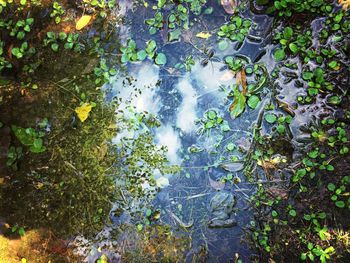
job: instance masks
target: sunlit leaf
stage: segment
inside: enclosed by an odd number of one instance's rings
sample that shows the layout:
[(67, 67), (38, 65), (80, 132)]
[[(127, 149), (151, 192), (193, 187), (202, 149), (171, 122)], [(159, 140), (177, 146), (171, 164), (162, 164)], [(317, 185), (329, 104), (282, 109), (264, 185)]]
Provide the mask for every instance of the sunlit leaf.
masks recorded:
[(350, 5), (350, 0), (338, 0), (338, 2), (341, 6), (342, 4), (342, 7), (345, 11), (348, 10), (348, 9)]
[(88, 25), (92, 17), (93, 16), (87, 15), (83, 15), (76, 23), (76, 29), (79, 30), (83, 29), (84, 27)]
[(227, 14), (234, 14), (234, 13), (236, 9), (237, 5), (235, 0), (221, 0), (221, 5), (222, 5), (224, 9)]
[(87, 119), (92, 108), (92, 105), (89, 103), (85, 103), (79, 107), (76, 108), (75, 111), (77, 115), (81, 122), (83, 122)]
[(207, 39), (212, 35), (208, 32), (200, 32), (196, 34), (196, 37), (206, 39)]

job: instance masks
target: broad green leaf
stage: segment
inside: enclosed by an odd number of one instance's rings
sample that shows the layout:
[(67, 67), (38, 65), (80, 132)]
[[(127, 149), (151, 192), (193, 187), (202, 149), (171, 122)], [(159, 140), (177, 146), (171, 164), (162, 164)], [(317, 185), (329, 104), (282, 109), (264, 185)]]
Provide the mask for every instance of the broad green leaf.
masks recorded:
[(143, 61), (147, 56), (147, 52), (145, 50), (141, 50), (137, 52), (137, 58), (139, 61)]
[(285, 51), (282, 49), (277, 49), (274, 54), (274, 57), (276, 61), (280, 61), (284, 59), (285, 57)]
[(255, 95), (251, 95), (253, 96), (250, 96), (247, 102), (248, 106), (253, 109), (255, 109), (256, 108), (260, 101), (259, 97)]
[(277, 120), (277, 118), (275, 114), (267, 114), (265, 115), (265, 119), (268, 123), (272, 124), (276, 122)]
[(164, 53), (161, 53), (157, 54), (157, 55), (155, 59), (155, 63), (158, 65), (165, 65), (167, 61), (166, 55)]

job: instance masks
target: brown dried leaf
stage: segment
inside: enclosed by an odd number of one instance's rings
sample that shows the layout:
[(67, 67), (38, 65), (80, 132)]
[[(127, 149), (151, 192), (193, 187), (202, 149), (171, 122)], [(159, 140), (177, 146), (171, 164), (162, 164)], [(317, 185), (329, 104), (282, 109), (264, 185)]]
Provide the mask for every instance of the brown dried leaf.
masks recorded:
[(236, 83), (239, 87), (240, 84), (242, 87), (242, 93), (245, 94), (247, 93), (247, 83), (245, 71), (243, 68), (242, 70), (237, 73), (236, 76)]

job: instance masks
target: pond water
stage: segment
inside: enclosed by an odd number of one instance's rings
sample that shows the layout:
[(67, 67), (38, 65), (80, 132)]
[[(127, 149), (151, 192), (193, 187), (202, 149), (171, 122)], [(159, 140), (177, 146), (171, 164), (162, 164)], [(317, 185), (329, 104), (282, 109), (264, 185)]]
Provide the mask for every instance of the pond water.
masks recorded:
[[(161, 123), (161, 127), (154, 129), (156, 142), (167, 147), (167, 157), (170, 163), (181, 166), (183, 171), (175, 175), (165, 176), (155, 172), (155, 178), (162, 188), (153, 201), (152, 206), (162, 212), (160, 222), (171, 225), (191, 240), (191, 247), (186, 256), (186, 261), (192, 262), (201, 249), (205, 248), (208, 262), (225, 262), (234, 258), (236, 253), (247, 263), (251, 252), (246, 244), (241, 241), (252, 217), (252, 212), (247, 201), (256, 188), (243, 175), (243, 160), (252, 141), (254, 124), (264, 103), (254, 110), (248, 109), (239, 118), (232, 120), (228, 110), (230, 103), (224, 88), (235, 83), (234, 75), (224, 62), (224, 58), (228, 55), (242, 57), (253, 63), (264, 62), (269, 72), (274, 66), (274, 61), (271, 56), (269, 47), (264, 42), (270, 32), (272, 17), (254, 14), (248, 10), (244, 14), (245, 18), (251, 19), (255, 25), (241, 46), (237, 48), (237, 43), (229, 43), (228, 49), (220, 50), (215, 36), (203, 40), (195, 36), (198, 32), (215, 30), (226, 22), (230, 17), (216, 1), (210, 4), (213, 8), (213, 14), (200, 16), (182, 40), (169, 42), (161, 36), (162, 32), (150, 36), (144, 20), (155, 13), (149, 8), (133, 7), (126, 1), (119, 3), (125, 19), (123, 25), (118, 26), (116, 38), (121, 39), (124, 45), (130, 37), (135, 40), (137, 45), (144, 46), (146, 41), (153, 39), (157, 41), (157, 50), (165, 53), (167, 57), (167, 64), (161, 68), (148, 60), (127, 65), (122, 71), (118, 66), (117, 70), (123, 72), (124, 77), (119, 76), (105, 86), (110, 92), (109, 97), (117, 97), (123, 100), (119, 108), (126, 110), (132, 105), (138, 113), (147, 112), (156, 115)], [(236, 226), (217, 228), (211, 228), (207, 225), (211, 218), (210, 200), (219, 192), (232, 194), (238, 199), (231, 217), (238, 222)], [(213, 111), (224, 120), (226, 129), (218, 127), (207, 131), (200, 131), (202, 124), (197, 122), (209, 111)], [(189, 55), (193, 56), (194, 64), (189, 71), (175, 69), (175, 65), (183, 61)], [(124, 130), (115, 139), (116, 144), (126, 138), (132, 139), (134, 134)], [(128, 218), (126, 210), (122, 217), (113, 218), (117, 225)], [(225, 169), (221, 166), (229, 163), (232, 158), (237, 158), (230, 169)], [(267, 84), (263, 92), (267, 100), (270, 95), (270, 88)], [(88, 256), (92, 263), (101, 253)], [(226, 147), (230, 144), (241, 145), (242, 149)], [(213, 53), (209, 58), (204, 50), (208, 50)]]
[[(21, 240), (36, 234), (43, 244), (46, 237), (40, 231), (57, 234), (57, 240), (70, 248), (62, 252), (54, 241), (53, 252), (44, 246), (43, 258), (70, 256), (75, 253), (89, 263), (126, 262), (249, 262), (258, 260), (292, 256), (313, 258), (317, 254), (344, 250), (336, 238), (330, 243), (331, 225), (338, 227), (338, 218), (347, 218), (339, 214), (333, 218), (333, 212), (327, 205), (317, 206), (313, 200), (328, 195), (324, 204), (333, 203), (339, 208), (350, 207), (345, 185), (350, 183), (348, 176), (333, 182), (325, 172), (334, 172), (336, 158), (349, 152), (346, 130), (350, 114), (345, 108), (349, 101), (347, 94), (349, 63), (343, 56), (350, 51), (350, 42), (345, 35), (350, 31), (347, 8), (322, 2), (322, 11), (307, 4), (301, 5), (313, 16), (307, 19), (299, 7), (278, 8), (269, 16), (266, 9), (273, 6), (273, 2), (257, 1), (152, 0), (146, 1), (119, 0), (118, 7), (97, 7), (94, 1), (79, 1), (75, 4), (32, 3), (40, 21), (51, 16), (48, 26), (38, 25), (34, 32), (40, 39), (15, 49), (11, 42), (29, 38), (30, 25), (14, 40), (9, 26), (4, 45), (0, 40), (0, 66), (11, 64), (15, 55), (14, 73), (7, 67), (5, 73), (12, 77), (22, 70), (26, 81), (13, 83), (5, 78), (5, 88), (0, 94), (0, 106), (7, 105), (0, 112), (0, 146), (4, 151), (0, 168), (10, 172), (8, 176), (0, 177), (1, 197), (6, 201), (1, 204), (0, 233), (4, 232), (3, 244), (11, 243), (10, 238)], [(9, 17), (12, 11), (23, 12), (22, 17), (31, 16), (23, 6), (5, 11)], [(29, 44), (38, 46), (38, 53), (31, 47), (25, 60), (20, 60)], [(33, 257), (29, 244), (27, 250), (17, 257)], [(310, 28), (303, 28), (303, 18), (310, 23)], [(62, 14), (52, 20), (51, 11)], [(281, 237), (287, 228), (291, 236)], [(294, 250), (290, 253), (286, 244), (292, 244)], [(325, 29), (331, 28), (334, 32), (328, 35)], [(322, 247), (326, 239), (330, 248)], [(78, 24), (85, 19), (84, 25), (79, 29)], [(341, 47), (342, 38), (348, 41)], [(9, 25), (15, 21), (7, 17)], [(236, 3), (236, 12), (230, 9)], [(311, 1), (317, 6), (319, 1)], [(27, 19), (24, 23), (34, 23)]]

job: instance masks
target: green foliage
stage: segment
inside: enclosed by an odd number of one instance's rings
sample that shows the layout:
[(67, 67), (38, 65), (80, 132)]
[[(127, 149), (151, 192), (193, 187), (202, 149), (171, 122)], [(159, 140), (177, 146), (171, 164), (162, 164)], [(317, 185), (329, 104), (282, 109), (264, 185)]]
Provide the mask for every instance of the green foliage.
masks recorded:
[(43, 144), (43, 139), (42, 139), (45, 135), (46, 134), (42, 131), (36, 131), (35, 129), (31, 128), (23, 128), (13, 125), (12, 128), (13, 131), (18, 140), (25, 146), (29, 146), (29, 150), (34, 153), (41, 153), (45, 151), (46, 151), (46, 147)]
[(224, 132), (229, 132), (230, 128), (227, 121), (223, 119), (223, 117), (218, 114), (216, 110), (212, 109), (214, 110), (209, 110), (205, 112), (203, 118), (199, 119), (196, 123), (200, 125), (200, 127), (196, 133), (201, 134), (205, 132), (209, 133), (212, 129), (219, 129)]
[(79, 36), (79, 34), (73, 33), (69, 33), (68, 35), (64, 32), (55, 33), (55, 32), (50, 31), (46, 33), (46, 37), (43, 42), (44, 47), (45, 46), (49, 46), (49, 44), (51, 48), (54, 52), (58, 52), (61, 43), (64, 43), (64, 49), (69, 50), (73, 50), (76, 52), (81, 52), (82, 48), (82, 45), (78, 42)]
[[(152, 35), (156, 34), (159, 30), (163, 29), (165, 20), (167, 20), (167, 28), (170, 29), (169, 34), (169, 41), (173, 41), (173, 40), (178, 38), (181, 33), (181, 29), (189, 30), (190, 20), (190, 15), (192, 14), (196, 16), (200, 15), (202, 11), (202, 7), (206, 4), (207, 0), (181, 0), (174, 6), (173, 6), (169, 13), (165, 10), (168, 4), (172, 4), (172, 1), (160, 0), (156, 7), (156, 11), (152, 18), (145, 19), (145, 23), (149, 28), (149, 33)], [(210, 7), (205, 10), (206, 13), (210, 13)]]
[(234, 99), (230, 108), (230, 114), (232, 119), (236, 118), (244, 111), (246, 104), (246, 97), (244, 92), (240, 92), (237, 86), (234, 86), (233, 89), (233, 95)]
[(18, 225), (15, 225), (11, 227), (11, 231), (12, 233), (16, 233), (17, 232), (22, 238), (25, 234), (25, 231), (23, 227), (19, 227)]
[(121, 61), (122, 63), (133, 62), (142, 61), (146, 59), (147, 57), (150, 59), (154, 59), (155, 64), (160, 65), (165, 65), (167, 61), (166, 55), (165, 54), (160, 52), (158, 53), (156, 52), (157, 48), (157, 43), (153, 40), (146, 42), (146, 46), (145, 49), (138, 50), (135, 41), (131, 39), (128, 39), (127, 44), (128, 45), (120, 47), (120, 51), (122, 52)]
[(231, 56), (229, 56), (225, 58), (225, 62), (231, 70), (236, 72), (242, 69), (244, 65), (244, 60), (240, 58), (235, 58)]
[(22, 147), (19, 147), (11, 146), (8, 151), (6, 164), (7, 166), (12, 168), (13, 170), (17, 170), (18, 168), (17, 164), (18, 162), (21, 158), (23, 154), (22, 151)]
[(164, 53), (158, 53), (155, 58), (155, 63), (158, 65), (165, 65), (167, 61), (167, 59)]
[(51, 18), (54, 18), (56, 24), (59, 24), (61, 21), (61, 16), (63, 16), (65, 12), (62, 5), (59, 2), (55, 1), (53, 3), (53, 9), (50, 15)]
[(243, 42), (249, 31), (252, 25), (252, 22), (248, 19), (242, 19), (241, 17), (237, 16), (232, 16), (229, 23), (221, 26), (217, 34), (219, 37), (226, 38), (232, 41), (234, 41)]
[(190, 72), (193, 65), (195, 65), (195, 60), (194, 62), (193, 57), (194, 56), (191, 55), (187, 56), (184, 62), (185, 63), (177, 63), (175, 66), (175, 68), (180, 69), (184, 68), (186, 70), (184, 71)]
[(331, 12), (332, 10), (332, 6), (327, 4), (327, 2), (323, 0), (305, 0), (307, 1), (299, 0), (275, 0), (271, 2), (273, 2), (273, 6), (270, 6), (268, 10), (269, 13), (275, 12), (281, 17), (285, 16), (286, 17), (291, 17), (293, 14), (298, 13), (310, 13)]
[(275, 50), (274, 57), (276, 61), (281, 61), (285, 58), (287, 54), (295, 55), (300, 54), (304, 56), (308, 52), (308, 48), (311, 44), (311, 31), (307, 30), (301, 33), (297, 33), (302, 29), (298, 26), (296, 31), (291, 27), (284, 27), (283, 32), (279, 32), (276, 34), (274, 39), (281, 45), (281, 48)]
[(116, 69), (114, 68), (109, 67), (107, 63), (107, 60), (103, 58), (103, 59), (100, 60), (99, 65), (99, 66), (94, 68), (94, 73), (96, 78), (95, 80), (95, 84), (99, 85), (104, 83), (108, 83), (111, 82), (113, 75), (114, 77), (117, 73)]

